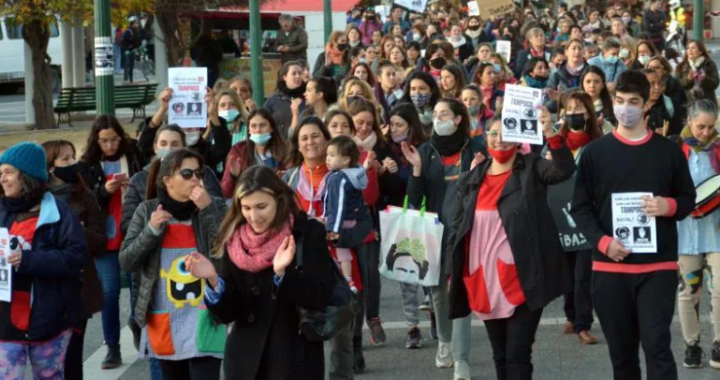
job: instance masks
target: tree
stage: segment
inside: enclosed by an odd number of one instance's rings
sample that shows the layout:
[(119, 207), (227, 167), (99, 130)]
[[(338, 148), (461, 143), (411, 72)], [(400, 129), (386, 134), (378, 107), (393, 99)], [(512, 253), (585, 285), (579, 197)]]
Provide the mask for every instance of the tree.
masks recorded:
[[(156, 21), (164, 36), (168, 62), (170, 66), (177, 66), (182, 64), (182, 61), (188, 53), (193, 43), (190, 37), (190, 26), (188, 20), (182, 16), (194, 12), (198, 12), (210, 9), (218, 9), (221, 7), (234, 7), (242, 9), (247, 9), (249, 4), (249, 0), (154, 0), (153, 7)], [(260, 0), (260, 5), (273, 1), (298, 1), (296, 0)]]
[(0, 0), (0, 15), (10, 17), (16, 25), (21, 25), (23, 40), (30, 46), (33, 71), (33, 97), (32, 101), (34, 108), (37, 129), (44, 129), (55, 128), (55, 121), (53, 115), (52, 78), (51, 60), (47, 52), (47, 48), (51, 34), (51, 28), (55, 28), (58, 20), (71, 22), (73, 15), (81, 15), (85, 18), (92, 9), (90, 0)]

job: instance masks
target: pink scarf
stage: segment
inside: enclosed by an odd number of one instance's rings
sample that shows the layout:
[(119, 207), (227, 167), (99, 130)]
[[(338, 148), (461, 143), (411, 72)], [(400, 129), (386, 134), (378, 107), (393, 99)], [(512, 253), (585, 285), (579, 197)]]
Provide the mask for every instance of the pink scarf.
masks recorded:
[(290, 223), (285, 223), (279, 231), (269, 230), (257, 235), (248, 223), (242, 224), (233, 234), (227, 244), (227, 250), (230, 257), (234, 264), (239, 268), (253, 273), (257, 273), (273, 265), (273, 260), (276, 253), (285, 238), (291, 235), (291, 227), (293, 220), (291, 216)]

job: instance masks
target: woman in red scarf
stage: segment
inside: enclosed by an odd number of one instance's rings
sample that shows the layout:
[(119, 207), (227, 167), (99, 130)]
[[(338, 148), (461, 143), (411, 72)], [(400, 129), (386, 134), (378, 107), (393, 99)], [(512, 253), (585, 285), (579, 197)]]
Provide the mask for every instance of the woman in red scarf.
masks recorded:
[[(298, 307), (310, 310), (323, 310), (330, 296), (333, 265), (326, 241), (324, 226), (301, 210), (295, 200), (295, 193), (271, 169), (264, 166), (254, 166), (246, 171), (239, 180), (231, 208), (219, 229), (212, 256), (221, 262), (219, 275), (210, 260), (196, 252), (186, 256), (186, 269), (195, 277), (205, 279), (206, 286), (205, 301), (210, 312), (225, 324), (235, 323), (227, 339), (225, 353), (233, 358), (225, 363), (225, 379), (319, 379), (324, 377), (324, 361), (323, 342), (311, 342), (297, 332), (300, 317)], [(303, 265), (298, 267), (295, 255), (302, 251)]]
[[(597, 344), (597, 339), (589, 333), (593, 320), (591, 296), (591, 250), (587, 244), (582, 244), (583, 237), (577, 235), (578, 239), (574, 239), (572, 234), (565, 234), (569, 229), (564, 229), (569, 223), (566, 217), (558, 217), (554, 213), (556, 225), (561, 232), (561, 242), (573, 280), (574, 290), (564, 296), (564, 308), (567, 320), (563, 330), (565, 334), (577, 334), (580, 342), (584, 345)], [(558, 134), (564, 138), (567, 146), (572, 152), (576, 162), (578, 162), (586, 145), (593, 140), (603, 136), (594, 109), (592, 97), (579, 89), (575, 89), (563, 94), (561, 98), (561, 114), (564, 113)], [(574, 189), (575, 176), (564, 182), (551, 187), (549, 191), (549, 199), (550, 205), (568, 205), (572, 198), (574, 191), (563, 191), (563, 188)]]

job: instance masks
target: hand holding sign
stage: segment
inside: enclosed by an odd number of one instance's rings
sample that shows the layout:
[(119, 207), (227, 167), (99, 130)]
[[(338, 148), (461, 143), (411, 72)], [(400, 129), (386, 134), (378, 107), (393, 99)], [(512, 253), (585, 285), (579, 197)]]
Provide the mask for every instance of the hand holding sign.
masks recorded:
[(656, 197), (644, 196), (641, 198), (643, 201), (643, 211), (649, 215), (654, 217), (663, 216), (667, 216), (670, 207), (668, 201), (663, 197), (656, 196)]
[(621, 242), (617, 239), (613, 239), (609, 245), (606, 254), (607, 256), (616, 262), (623, 261), (631, 252), (629, 249), (625, 248)]

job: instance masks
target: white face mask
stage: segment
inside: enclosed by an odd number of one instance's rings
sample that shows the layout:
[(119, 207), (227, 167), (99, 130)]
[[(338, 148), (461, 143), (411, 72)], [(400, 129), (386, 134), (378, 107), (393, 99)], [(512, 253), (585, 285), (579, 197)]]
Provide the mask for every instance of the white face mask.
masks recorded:
[(454, 123), (452, 119), (447, 119), (449, 120), (442, 121), (436, 118), (433, 123), (434, 130), (437, 135), (442, 136), (449, 136), (453, 134), (457, 130), (457, 126)]
[(198, 143), (200, 139), (201, 133), (200, 131), (187, 131), (185, 132), (186, 138), (186, 143), (188, 147), (194, 146)]

